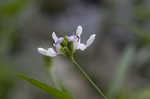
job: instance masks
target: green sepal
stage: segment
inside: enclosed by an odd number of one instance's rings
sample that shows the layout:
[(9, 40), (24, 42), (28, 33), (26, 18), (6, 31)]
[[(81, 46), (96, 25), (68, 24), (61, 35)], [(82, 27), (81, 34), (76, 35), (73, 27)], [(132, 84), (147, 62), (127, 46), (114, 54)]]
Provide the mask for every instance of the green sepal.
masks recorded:
[(70, 54), (72, 57), (75, 51), (74, 48), (74, 44), (73, 41), (69, 42), (68, 47), (68, 49), (70, 50)]
[(68, 57), (72, 57), (75, 51), (74, 50), (74, 44), (71, 40), (71, 42), (68, 41), (68, 37), (66, 36), (65, 35), (63, 42), (61, 44), (61, 50), (64, 55)]
[(62, 47), (67, 47), (68, 45), (68, 41), (69, 43), (68, 38), (69, 37), (65, 36), (63, 42), (61, 44)]

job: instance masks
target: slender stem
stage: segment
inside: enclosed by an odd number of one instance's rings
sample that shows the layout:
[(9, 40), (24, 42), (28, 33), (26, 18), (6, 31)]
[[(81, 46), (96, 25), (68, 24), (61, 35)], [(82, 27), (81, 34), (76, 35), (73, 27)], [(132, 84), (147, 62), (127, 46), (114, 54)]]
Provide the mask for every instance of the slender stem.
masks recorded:
[(104, 99), (108, 99), (101, 90), (99, 87), (98, 89), (98, 87), (92, 80), (88, 75), (80, 66), (75, 60), (74, 57), (71, 57), (71, 59), (74, 65), (83, 75), (91, 84), (96, 90), (100, 95), (104, 97)]

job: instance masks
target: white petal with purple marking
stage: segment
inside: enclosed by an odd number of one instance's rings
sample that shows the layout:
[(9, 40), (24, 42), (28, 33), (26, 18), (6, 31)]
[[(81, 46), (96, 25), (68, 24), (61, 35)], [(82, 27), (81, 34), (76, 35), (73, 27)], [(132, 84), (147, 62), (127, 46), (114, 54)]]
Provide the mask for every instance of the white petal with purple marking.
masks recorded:
[(80, 43), (79, 45), (79, 49), (83, 51), (88, 47), (84, 44)]
[(40, 54), (48, 56), (47, 54), (47, 50), (43, 48), (38, 48), (38, 51)]
[(54, 50), (53, 48), (50, 48), (47, 50), (43, 48), (38, 48), (38, 52), (43, 55), (48, 56), (49, 56), (53, 57), (57, 55), (57, 54)]
[(58, 39), (58, 38), (55, 33), (54, 31), (52, 34), (52, 37), (55, 42), (56, 43)]
[[(76, 35), (66, 36), (68, 37), (68, 41), (71, 42), (73, 42), (74, 46), (74, 50), (81, 50), (83, 51), (88, 47), (94, 42), (95, 38), (96, 35), (94, 34), (92, 34), (89, 38), (86, 43), (82, 43), (80, 42), (81, 40), (81, 35), (83, 30), (82, 26), (79, 25), (77, 28), (76, 33)], [(48, 48), (48, 50), (43, 48), (38, 48), (38, 52), (43, 55), (48, 56), (54, 57), (55, 56), (62, 53), (61, 50), (61, 46), (62, 48), (61, 43), (63, 42), (64, 38), (65, 37), (60, 37), (58, 38), (55, 33), (54, 31), (52, 34), (52, 37), (54, 41), (53, 46), (55, 48)]]
[(81, 25), (80, 25), (77, 27), (76, 34), (79, 38), (80, 37), (82, 33), (83, 29)]
[(94, 42), (96, 34), (92, 34), (89, 38), (86, 43), (87, 48), (88, 47)]
[(53, 57), (57, 55), (56, 51), (52, 48), (48, 48), (48, 53), (47, 51), (48, 56), (52, 56)]

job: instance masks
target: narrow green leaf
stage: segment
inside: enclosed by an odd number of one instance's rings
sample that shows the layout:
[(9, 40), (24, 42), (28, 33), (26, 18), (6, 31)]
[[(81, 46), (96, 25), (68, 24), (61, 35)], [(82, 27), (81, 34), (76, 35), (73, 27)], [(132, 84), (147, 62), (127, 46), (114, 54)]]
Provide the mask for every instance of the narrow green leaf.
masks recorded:
[(46, 84), (36, 80), (32, 78), (30, 78), (24, 75), (18, 75), (19, 77), (27, 81), (33, 85), (39, 88), (48, 93), (57, 99), (74, 99), (74, 98), (66, 93), (63, 92), (57, 89), (52, 87), (52, 86)]
[(111, 84), (110, 88), (108, 92), (108, 95), (109, 99), (115, 99), (115, 95), (116, 97), (117, 95), (121, 90), (121, 87), (124, 82), (126, 75), (126, 74), (128, 70), (129, 66), (131, 66), (133, 60), (135, 55), (135, 49), (133, 45), (129, 45), (125, 51), (125, 52), (119, 65), (118, 66), (115, 76), (115, 78)]

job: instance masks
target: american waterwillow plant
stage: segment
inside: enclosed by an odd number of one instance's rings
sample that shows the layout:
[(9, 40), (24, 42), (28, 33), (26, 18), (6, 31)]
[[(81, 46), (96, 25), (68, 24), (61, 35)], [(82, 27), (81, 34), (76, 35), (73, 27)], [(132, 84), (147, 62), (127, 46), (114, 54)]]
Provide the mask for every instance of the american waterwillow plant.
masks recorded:
[[(95, 34), (92, 34), (86, 42), (84, 43), (81, 42), (81, 35), (83, 30), (82, 26), (78, 26), (76, 32), (77, 33), (70, 36), (61, 37), (57, 37), (54, 31), (52, 34), (52, 37), (54, 41), (53, 46), (53, 48), (43, 49), (45, 48), (38, 48), (38, 52), (44, 56), (51, 58), (56, 56), (59, 55), (63, 55), (67, 57), (73, 64), (82, 74), (91, 84), (100, 95), (104, 97), (104, 99), (108, 99), (107, 98), (103, 93), (100, 88), (98, 88), (96, 84), (94, 82), (75, 60), (74, 55), (77, 49), (83, 51), (89, 47), (94, 41), (96, 36)], [(20, 75), (20, 77), (28, 81), (34, 85), (35, 85), (40, 88), (52, 95), (58, 99), (74, 99), (73, 97), (69, 95), (65, 92), (63, 92), (58, 89), (57, 89), (45, 84), (31, 78), (29, 78), (23, 75)]]

